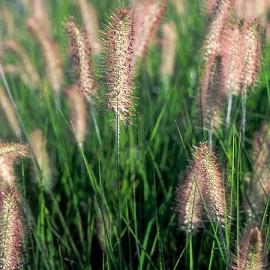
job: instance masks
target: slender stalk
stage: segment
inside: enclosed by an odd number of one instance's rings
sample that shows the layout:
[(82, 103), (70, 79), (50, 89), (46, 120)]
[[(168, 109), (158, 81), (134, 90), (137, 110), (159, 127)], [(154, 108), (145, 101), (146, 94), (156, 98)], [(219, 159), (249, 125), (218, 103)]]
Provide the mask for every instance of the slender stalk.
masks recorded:
[(228, 105), (227, 109), (226, 124), (226, 130), (228, 130), (231, 116), (232, 103), (233, 97), (231, 91), (230, 91), (228, 95)]
[(242, 138), (243, 142), (245, 140), (245, 136), (246, 122), (246, 110), (247, 94), (247, 90), (245, 86), (242, 91), (241, 99), (242, 101)]

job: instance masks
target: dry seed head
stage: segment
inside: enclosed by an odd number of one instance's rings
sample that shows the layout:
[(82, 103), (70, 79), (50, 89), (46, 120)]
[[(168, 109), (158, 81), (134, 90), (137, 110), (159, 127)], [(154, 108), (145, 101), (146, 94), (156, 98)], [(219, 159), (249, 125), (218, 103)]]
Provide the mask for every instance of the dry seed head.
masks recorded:
[(236, 95), (240, 93), (240, 86), (241, 68), (242, 64), (241, 53), (239, 44), (239, 40), (241, 40), (241, 32), (240, 28), (238, 24), (233, 24), (235, 25), (228, 26), (224, 29), (223, 33), (221, 54), (222, 56), (222, 69), (223, 69), (222, 73), (223, 77), (221, 78), (223, 82), (222, 84), (224, 88), (224, 94), (229, 94), (230, 92)]
[(78, 0), (78, 5), (79, 3), (80, 10), (82, 17), (87, 33), (88, 40), (94, 53), (99, 53), (101, 50), (101, 45), (99, 39), (99, 24), (98, 20), (97, 13), (93, 5), (89, 1), (85, 0)]
[(143, 57), (146, 53), (151, 42), (155, 35), (166, 9), (166, 1), (162, 0), (146, 0), (144, 1), (139, 1), (135, 3), (133, 8), (135, 13), (135, 29), (134, 27), (135, 32), (134, 36), (135, 42), (134, 46), (135, 54), (135, 58), (139, 57)]
[(134, 33), (133, 28), (134, 24), (133, 17), (133, 11), (128, 9), (118, 9), (111, 17), (111, 21), (106, 33), (106, 61), (108, 94), (107, 92), (108, 107), (114, 111), (118, 119), (126, 123), (128, 122), (131, 113), (132, 101), (132, 85), (134, 65), (133, 66), (134, 46)]
[(88, 126), (87, 104), (85, 99), (80, 92), (79, 87), (76, 85), (72, 85), (67, 91), (67, 93), (69, 105), (71, 117), (71, 122), (75, 138), (77, 143), (80, 144), (84, 142), (87, 134)]
[(42, 184), (45, 188), (47, 190), (51, 190), (53, 178), (52, 180), (52, 171), (50, 162), (50, 158), (47, 149), (47, 142), (45, 137), (41, 130), (37, 129), (36, 129), (31, 132), (30, 137), (30, 142), (32, 151), (35, 158), (38, 166), (42, 175)]
[(85, 31), (82, 31), (77, 27), (72, 18), (70, 18), (66, 23), (66, 27), (70, 41), (71, 53), (73, 61), (79, 81), (80, 89), (87, 99), (89, 100), (96, 95), (97, 89), (97, 84), (94, 79), (92, 67), (91, 56), (91, 51), (87, 36)]
[(6, 118), (17, 137), (20, 137), (21, 135), (21, 129), (14, 110), (10, 101), (4, 89), (0, 86), (0, 105), (6, 117)]
[(222, 84), (224, 82), (220, 79), (223, 77), (222, 72), (223, 72), (221, 64), (222, 62), (222, 57), (213, 55), (207, 59), (205, 63), (204, 72), (202, 78), (201, 84), (200, 103), (201, 110), (204, 127), (208, 130), (210, 130), (218, 128), (220, 124), (220, 116), (223, 98), (224, 98), (224, 91), (223, 93), (224, 88)]
[(221, 37), (225, 24), (231, 13), (233, 7), (234, 1), (235, 0), (220, 0), (217, 7), (216, 11), (211, 22), (209, 26), (208, 32), (205, 39), (203, 49), (204, 59), (206, 60), (212, 55), (216, 55), (220, 53), (221, 47)]
[(251, 228), (246, 230), (242, 236), (242, 240), (240, 244), (240, 256), (235, 258), (235, 265), (232, 270), (263, 270), (264, 268), (264, 250), (263, 252), (264, 247), (264, 243), (262, 233), (259, 227), (253, 227)]
[(174, 22), (168, 22), (162, 26), (162, 45), (161, 66), (161, 74), (164, 76), (169, 77), (173, 75), (174, 70), (176, 53), (177, 45), (177, 31), (176, 26)]
[(24, 48), (19, 45), (16, 41), (12, 40), (7, 40), (4, 44), (7, 49), (12, 51), (16, 53), (19, 57), (21, 61), (21, 64), (26, 73), (28, 78), (30, 78), (29, 81), (33, 86), (36, 86), (39, 82), (40, 80), (39, 75), (36, 70), (28, 56), (27, 53)]
[(242, 31), (241, 46), (243, 64), (242, 65), (241, 84), (243, 89), (252, 86), (256, 83), (259, 70), (260, 66), (261, 56), (261, 48), (259, 34), (259, 27), (255, 19), (254, 20), (246, 21), (245, 20)]
[(23, 241), (24, 235), (22, 217), (19, 207), (18, 202), (18, 196), (13, 188), (8, 190), (8, 191), (0, 193), (0, 268), (3, 270), (12, 270), (19, 269), (22, 263), (23, 247)]
[(56, 42), (52, 38), (50, 34), (47, 29), (43, 26), (41, 22), (34, 18), (29, 18), (27, 22), (28, 27), (31, 33), (36, 40), (40, 45), (42, 49), (46, 66), (47, 74), (49, 81), (54, 92), (56, 96), (59, 96), (63, 82), (63, 76), (62, 65), (59, 48)]
[(0, 143), (0, 179), (4, 182), (9, 186), (14, 186), (15, 178), (15, 174), (13, 166), (15, 161), (20, 157), (24, 157), (28, 156), (28, 147), (25, 145), (20, 144), (16, 143)]

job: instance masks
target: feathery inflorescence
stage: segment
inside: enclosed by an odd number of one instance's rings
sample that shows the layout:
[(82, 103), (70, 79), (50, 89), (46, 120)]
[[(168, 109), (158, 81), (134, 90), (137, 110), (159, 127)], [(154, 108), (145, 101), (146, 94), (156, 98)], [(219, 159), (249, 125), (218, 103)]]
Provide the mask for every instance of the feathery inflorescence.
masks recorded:
[(1, 163), (0, 170), (0, 180), (1, 180), (8, 186), (13, 187), (15, 182), (15, 174), (13, 166), (15, 161), (20, 157), (24, 157), (28, 156), (28, 147), (25, 145), (20, 144), (16, 143), (0, 143), (0, 165)]
[(94, 79), (92, 67), (91, 54), (91, 50), (89, 42), (85, 31), (82, 31), (77, 27), (72, 18), (66, 21), (66, 27), (70, 41), (71, 54), (73, 62), (78, 78), (80, 89), (85, 96), (89, 101), (96, 95), (97, 89), (97, 84)]
[(242, 58), (243, 64), (242, 62), (241, 85), (241, 89), (245, 89), (248, 87), (252, 86), (256, 83), (259, 70), (260, 66), (261, 54), (261, 50), (259, 34), (259, 27), (256, 20), (250, 20), (244, 22), (242, 33), (241, 44)]
[(131, 114), (132, 102), (132, 85), (134, 70), (134, 65), (133, 61), (134, 53), (134, 14), (132, 9), (117, 9), (111, 17), (111, 21), (106, 33), (106, 58), (107, 80), (108, 93), (107, 94), (108, 106), (115, 112), (117, 119), (127, 123)]
[(27, 22), (28, 27), (31, 33), (36, 40), (40, 45), (42, 49), (45, 61), (47, 74), (49, 81), (54, 92), (56, 96), (59, 96), (63, 82), (63, 76), (62, 65), (59, 48), (57, 44), (53, 39), (47, 29), (43, 25), (40, 21), (35, 18), (29, 18)]
[(224, 184), (222, 176), (214, 155), (205, 143), (201, 143), (199, 147), (195, 147), (193, 153), (193, 160), (191, 164), (186, 178), (183, 184), (179, 185), (176, 192), (176, 201), (177, 205), (176, 209), (180, 227), (189, 230), (195, 230), (202, 225), (202, 218), (204, 214), (213, 221), (222, 225), (225, 223), (226, 213), (226, 197)]
[(81, 14), (87, 33), (88, 40), (94, 53), (100, 53), (101, 49), (101, 45), (99, 39), (99, 24), (98, 20), (97, 13), (93, 5), (89, 1), (85, 0), (78, 0), (78, 2), (80, 9)]
[(53, 184), (52, 173), (49, 154), (47, 150), (47, 142), (45, 137), (41, 130), (37, 129), (36, 129), (31, 132), (30, 137), (30, 142), (32, 151), (35, 159), (40, 170), (42, 180), (42, 184), (46, 191), (51, 190)]
[(20, 137), (22, 132), (20, 126), (19, 122), (18, 122), (16, 114), (8, 96), (3, 88), (0, 85), (0, 106), (2, 109), (10, 126), (14, 132), (17, 137)]
[(135, 15), (135, 23), (134, 32), (135, 42), (134, 46), (135, 54), (135, 62), (138, 57), (143, 57), (146, 53), (151, 42), (155, 35), (156, 31), (157, 31), (162, 18), (165, 13), (166, 7), (166, 1), (162, 0), (146, 0), (142, 1), (137, 1), (133, 7)]
[(213, 16), (213, 18), (209, 26), (209, 27), (204, 43), (203, 50), (204, 58), (205, 60), (211, 56), (220, 54), (221, 48), (221, 36), (225, 26), (225, 24), (231, 14), (231, 12), (233, 8), (234, 0), (220, 0), (218, 3), (216, 10)]
[(263, 270), (264, 268), (264, 257), (263, 253), (264, 243), (262, 233), (259, 227), (251, 227), (245, 231), (242, 237), (242, 240), (240, 244), (239, 257), (236, 256), (235, 261), (235, 266), (233, 266), (233, 270)]
[(166, 77), (169, 77), (173, 75), (175, 65), (175, 61), (177, 45), (177, 31), (176, 26), (174, 22), (166, 22), (162, 27), (162, 39), (161, 43), (162, 47), (161, 62), (161, 74)]
[(66, 91), (67, 93), (71, 117), (71, 122), (73, 130), (74, 135), (77, 143), (82, 144), (85, 140), (85, 138), (87, 134), (88, 127), (87, 123), (88, 121), (87, 108), (87, 104), (85, 99), (80, 92), (77, 85), (73, 85)]
[(22, 215), (18, 203), (18, 195), (14, 189), (9, 189), (6, 191), (0, 193), (0, 268), (3, 270), (14, 270), (18, 269), (22, 264), (23, 260), (23, 248), (24, 228), (22, 220)]

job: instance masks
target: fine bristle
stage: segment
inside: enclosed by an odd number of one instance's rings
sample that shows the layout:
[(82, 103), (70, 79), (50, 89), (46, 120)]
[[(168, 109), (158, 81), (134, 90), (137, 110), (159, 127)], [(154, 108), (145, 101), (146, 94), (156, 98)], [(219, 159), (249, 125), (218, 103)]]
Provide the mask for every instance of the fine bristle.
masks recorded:
[(245, 231), (242, 237), (242, 240), (240, 244), (239, 250), (240, 252), (239, 257), (236, 257), (234, 262), (235, 266), (233, 266), (232, 270), (263, 270), (264, 268), (264, 257), (263, 253), (264, 243), (262, 233), (259, 227), (251, 227)]
[(133, 71), (134, 67), (133, 63), (134, 49), (134, 18), (133, 11), (128, 9), (118, 9), (111, 17), (110, 24), (108, 27), (106, 34), (107, 35), (106, 42), (106, 53), (107, 83), (108, 91), (107, 95), (108, 105), (115, 113), (118, 119), (126, 123), (129, 121), (132, 105), (132, 89)]
[(91, 54), (91, 50), (90, 45), (88, 41), (87, 36), (85, 31), (81, 31), (76, 25), (72, 18), (69, 18), (66, 23), (66, 27), (67, 31), (70, 41), (71, 54), (73, 62), (78, 78), (80, 89), (85, 96), (89, 101), (96, 95), (97, 89), (97, 84), (94, 79), (92, 67)]

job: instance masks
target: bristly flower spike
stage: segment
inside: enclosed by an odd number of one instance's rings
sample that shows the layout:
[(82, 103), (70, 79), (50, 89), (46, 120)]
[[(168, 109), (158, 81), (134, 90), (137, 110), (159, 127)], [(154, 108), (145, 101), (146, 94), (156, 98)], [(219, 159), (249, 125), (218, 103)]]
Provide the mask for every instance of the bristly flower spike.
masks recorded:
[(107, 92), (108, 107), (112, 109), (116, 114), (116, 118), (125, 123), (128, 123), (131, 114), (132, 102), (132, 85), (134, 70), (133, 58), (134, 54), (134, 15), (133, 10), (123, 8), (115, 11), (111, 17), (111, 21), (106, 32), (106, 56), (107, 82), (108, 94)]
[(22, 266), (23, 260), (23, 248), (24, 228), (21, 211), (20, 211), (18, 203), (18, 195), (14, 189), (9, 189), (6, 191), (0, 193), (0, 268), (3, 270), (15, 270)]
[(209, 26), (208, 32), (205, 39), (203, 48), (203, 52), (205, 60), (211, 56), (212, 55), (216, 55), (220, 54), (221, 46), (221, 37), (225, 24), (231, 13), (233, 6), (235, 0), (220, 0), (217, 7), (216, 11), (211, 22)]
[(92, 66), (91, 55), (91, 50), (89, 42), (87, 38), (86, 31), (82, 31), (77, 27), (72, 18), (67, 20), (66, 25), (67, 32), (70, 40), (71, 55), (78, 79), (81, 92), (82, 92), (87, 99), (89, 101), (93, 99), (97, 92), (97, 84), (94, 79)]
[(236, 256), (235, 261), (235, 266), (232, 267), (233, 270), (263, 270), (264, 268), (264, 250), (263, 252), (264, 247), (264, 243), (262, 233), (259, 227), (253, 227), (251, 228), (246, 230), (242, 236), (242, 240), (240, 244), (239, 256), (240, 257)]

